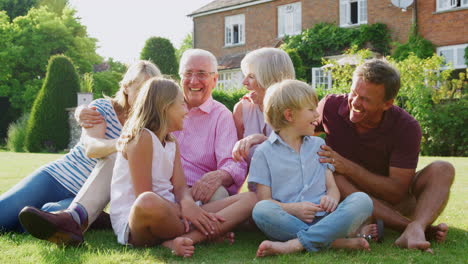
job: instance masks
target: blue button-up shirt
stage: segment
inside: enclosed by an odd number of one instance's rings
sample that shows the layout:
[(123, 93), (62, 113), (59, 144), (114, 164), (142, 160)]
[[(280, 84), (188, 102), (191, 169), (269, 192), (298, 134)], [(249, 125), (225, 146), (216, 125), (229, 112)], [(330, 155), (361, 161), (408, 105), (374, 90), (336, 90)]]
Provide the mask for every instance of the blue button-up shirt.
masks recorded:
[[(326, 169), (335, 170), (332, 164), (319, 162), (319, 156), (316, 152), (320, 151), (320, 146), (326, 144), (322, 138), (310, 136), (304, 136), (299, 154), (281, 139), (277, 133), (272, 132), (267, 140), (257, 148), (252, 158), (249, 173), (249, 182), (270, 186), (273, 199), (282, 203), (293, 203), (305, 201), (320, 204), (320, 200), (322, 196), (326, 195)], [(326, 213), (324, 212), (318, 212), (317, 217)]]

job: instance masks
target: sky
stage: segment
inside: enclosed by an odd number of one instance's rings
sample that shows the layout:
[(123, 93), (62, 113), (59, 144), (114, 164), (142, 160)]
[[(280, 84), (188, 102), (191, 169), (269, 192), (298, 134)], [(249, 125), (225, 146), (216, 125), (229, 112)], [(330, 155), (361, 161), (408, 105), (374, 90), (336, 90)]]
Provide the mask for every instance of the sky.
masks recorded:
[(139, 58), (139, 55), (147, 39), (154, 36), (168, 38), (177, 49), (186, 35), (192, 32), (193, 28), (193, 20), (186, 15), (214, 0), (69, 0), (71, 7), (77, 10), (77, 16), (81, 19), (81, 23), (86, 26), (89, 36), (98, 39), (98, 46), (97, 53), (106, 58), (112, 57), (117, 60), (125, 63), (129, 63)]

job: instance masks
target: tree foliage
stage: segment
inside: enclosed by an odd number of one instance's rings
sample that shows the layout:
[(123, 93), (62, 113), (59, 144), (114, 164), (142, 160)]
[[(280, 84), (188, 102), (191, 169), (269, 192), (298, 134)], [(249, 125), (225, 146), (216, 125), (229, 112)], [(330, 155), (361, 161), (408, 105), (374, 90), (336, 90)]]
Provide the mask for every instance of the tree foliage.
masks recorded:
[(425, 39), (418, 33), (416, 25), (413, 25), (411, 32), (408, 39), (407, 43), (404, 44), (396, 43), (396, 47), (392, 56), (395, 59), (399, 61), (406, 59), (411, 53), (422, 59), (428, 58), (432, 56), (434, 52), (435, 47), (430, 41)]
[(123, 74), (115, 71), (104, 71), (102, 72), (98, 72), (93, 74), (94, 83), (93, 84), (93, 96), (95, 99), (104, 97), (105, 96), (113, 96), (118, 90), (120, 86), (119, 85), (120, 80), (123, 78)]
[(91, 72), (94, 64), (100, 63), (102, 59), (96, 52), (96, 39), (90, 38), (87, 34), (86, 29), (75, 16), (75, 11), (65, 8), (61, 16), (48, 10), (48, 7), (31, 8), (25, 16), (18, 17), (10, 22), (4, 12), (0, 12), (0, 60), (2, 64), (0, 71), (0, 96), (8, 96), (13, 108), (28, 113), (39, 90), (42, 85), (48, 60), (53, 54), (64, 54), (72, 59), (80, 73)]
[(187, 50), (193, 48), (193, 37), (191, 33), (190, 33), (186, 35), (186, 36), (183, 40), (179, 48), (179, 49), (176, 50), (176, 53), (177, 61), (180, 61), (180, 59), (183, 53)]
[(29, 10), (37, 4), (38, 0), (0, 0), (0, 10), (5, 10), (10, 19), (12, 20), (17, 17), (26, 15)]
[(143, 49), (140, 55), (140, 59), (152, 61), (155, 65), (156, 64), (163, 74), (170, 75), (174, 78), (178, 78), (178, 64), (175, 53), (175, 49), (172, 44), (168, 39), (160, 37), (152, 37), (147, 40)]
[(32, 152), (47, 151), (55, 151), (65, 149), (69, 141), (69, 128), (67, 108), (76, 106), (76, 94), (80, 88), (79, 78), (74, 66), (68, 57), (61, 55), (56, 55), (50, 58), (45, 81), (34, 103), (28, 123), (26, 131), (26, 136), (25, 145), (27, 150)]

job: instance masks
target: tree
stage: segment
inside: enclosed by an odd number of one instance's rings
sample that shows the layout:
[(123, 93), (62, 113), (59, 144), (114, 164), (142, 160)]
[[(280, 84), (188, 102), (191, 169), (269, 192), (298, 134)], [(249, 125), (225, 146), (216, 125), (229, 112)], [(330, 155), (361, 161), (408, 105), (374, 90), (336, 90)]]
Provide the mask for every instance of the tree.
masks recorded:
[(179, 49), (176, 50), (176, 53), (177, 61), (180, 61), (180, 59), (183, 53), (187, 50), (192, 48), (193, 46), (193, 37), (191, 33), (190, 33), (186, 35), (186, 36), (183, 40), (179, 48)]
[(178, 74), (178, 65), (177, 60), (175, 54), (175, 50), (171, 42), (167, 39), (159, 37), (152, 37), (147, 40), (143, 49), (140, 55), (140, 59), (149, 60), (156, 64), (163, 74), (171, 75), (172, 77), (177, 78)]
[(27, 14), (29, 10), (37, 4), (38, 0), (0, 0), (0, 10), (5, 10), (11, 20), (19, 16), (23, 16)]
[(61, 150), (67, 147), (69, 140), (69, 131), (68, 112), (64, 109), (76, 106), (76, 94), (80, 88), (79, 78), (74, 66), (68, 57), (61, 55), (51, 56), (48, 64), (46, 77), (43, 85), (34, 103), (28, 123), (26, 131), (26, 135), (25, 146), (27, 150), (32, 152)]
[(53, 54), (63, 54), (71, 58), (74, 62), (80, 74), (93, 71), (93, 64), (101, 63), (102, 59), (96, 52), (96, 39), (88, 37), (86, 29), (75, 16), (75, 10), (65, 8), (61, 16), (49, 11), (47, 7), (31, 8), (26, 16), (17, 17), (13, 22), (9, 22), (4, 13), (0, 13), (0, 60), (3, 64), (0, 68), (0, 96), (8, 96), (12, 107), (23, 112), (29, 112), (43, 81), (48, 60)]

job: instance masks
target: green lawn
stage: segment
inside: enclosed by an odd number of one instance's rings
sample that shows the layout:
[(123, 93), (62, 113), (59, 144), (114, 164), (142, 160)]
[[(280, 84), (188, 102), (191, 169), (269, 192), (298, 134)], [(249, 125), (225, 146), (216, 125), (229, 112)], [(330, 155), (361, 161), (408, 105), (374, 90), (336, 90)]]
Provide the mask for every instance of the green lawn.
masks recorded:
[[(172, 256), (169, 251), (161, 247), (142, 249), (136, 249), (122, 246), (117, 243), (112, 231), (89, 231), (85, 237), (87, 242), (80, 248), (62, 248), (49, 243), (37, 240), (28, 235), (12, 233), (0, 235), (0, 263), (171, 263), (177, 263), (181, 262), (190, 263), (467, 263), (468, 241), (468, 223), (466, 216), (468, 205), (468, 158), (440, 158), (450, 162), (456, 167), (457, 174), (448, 206), (444, 212), (436, 222), (445, 222), (449, 224), (450, 228), (447, 240), (444, 244), (433, 244), (434, 255), (417, 251), (403, 250), (391, 246), (398, 234), (386, 229), (384, 244), (371, 244), (372, 252), (343, 251), (329, 250), (315, 254), (300, 253), (291, 255), (256, 259), (255, 254), (258, 245), (265, 237), (259, 232), (237, 232), (235, 245), (219, 244), (215, 245), (211, 244), (198, 245), (194, 256), (190, 259), (182, 259)], [(0, 152), (0, 193), (4, 192), (36, 168), (61, 156), (57, 154), (23, 154), (7, 152)], [(438, 158), (432, 157), (421, 157), (420, 163), (421, 167)]]

